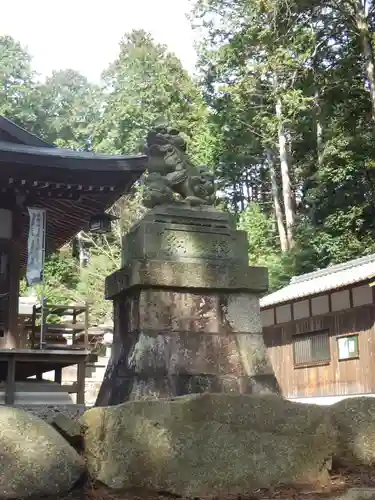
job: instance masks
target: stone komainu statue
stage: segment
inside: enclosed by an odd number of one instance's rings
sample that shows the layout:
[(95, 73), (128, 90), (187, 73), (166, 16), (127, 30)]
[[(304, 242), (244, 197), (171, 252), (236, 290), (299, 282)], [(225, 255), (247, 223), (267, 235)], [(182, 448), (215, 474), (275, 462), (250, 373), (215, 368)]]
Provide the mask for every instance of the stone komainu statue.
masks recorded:
[(214, 177), (206, 166), (197, 167), (191, 163), (186, 153), (186, 143), (177, 130), (160, 126), (149, 132), (147, 139), (146, 153), (148, 157), (148, 174), (144, 188), (143, 202), (146, 207), (151, 208), (160, 205), (181, 203), (192, 206), (207, 205), (213, 205), (215, 201)]

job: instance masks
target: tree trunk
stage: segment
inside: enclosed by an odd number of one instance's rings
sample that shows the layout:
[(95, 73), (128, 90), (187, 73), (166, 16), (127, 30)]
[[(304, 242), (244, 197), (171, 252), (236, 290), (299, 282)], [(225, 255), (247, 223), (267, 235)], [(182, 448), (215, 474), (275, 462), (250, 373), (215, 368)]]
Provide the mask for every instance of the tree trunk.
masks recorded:
[[(263, 206), (268, 200), (268, 194), (269, 194), (266, 190), (266, 183), (268, 187), (268, 181), (267, 183), (268, 177), (267, 173), (268, 169), (263, 165), (260, 167), (259, 176), (259, 201)], [(267, 159), (268, 157), (268, 152), (267, 154)], [(272, 206), (273, 208), (273, 204), (272, 202)]]
[(366, 75), (369, 87), (372, 110), (372, 118), (375, 123), (375, 77), (374, 54), (369, 26), (364, 4), (361, 0), (356, 1), (356, 8), (355, 15), (356, 25), (361, 40), (362, 52), (364, 58)]
[(284, 206), (286, 226), (286, 231), (289, 249), (294, 248), (295, 244), (294, 232), (295, 226), (295, 215), (293, 193), (290, 176), (289, 162), (285, 129), (283, 122), (283, 114), (281, 98), (278, 96), (276, 104), (276, 114), (278, 121), (278, 134), (279, 150), (281, 169), (282, 187)]
[(280, 202), (277, 181), (276, 173), (275, 169), (273, 156), (270, 150), (266, 151), (269, 168), (271, 184), (271, 190), (273, 202), (274, 209), (277, 225), (280, 242), (281, 251), (286, 252), (289, 247), (283, 218), (283, 214)]
[(318, 163), (318, 167), (320, 167), (322, 163), (323, 143), (323, 129), (321, 121), (321, 114), (320, 97), (318, 88), (315, 88), (314, 96), (315, 112), (315, 119), (316, 137), (317, 159)]
[(314, 49), (312, 57), (312, 71), (311, 75), (312, 79), (314, 92), (313, 111), (314, 122), (315, 128), (316, 150), (317, 162), (319, 168), (322, 162), (323, 144), (322, 110), (321, 105), (321, 96), (318, 76), (320, 67), (319, 62), (320, 53), (319, 48), (322, 41), (318, 37), (319, 29), (316, 22), (312, 22), (310, 28), (314, 36)]

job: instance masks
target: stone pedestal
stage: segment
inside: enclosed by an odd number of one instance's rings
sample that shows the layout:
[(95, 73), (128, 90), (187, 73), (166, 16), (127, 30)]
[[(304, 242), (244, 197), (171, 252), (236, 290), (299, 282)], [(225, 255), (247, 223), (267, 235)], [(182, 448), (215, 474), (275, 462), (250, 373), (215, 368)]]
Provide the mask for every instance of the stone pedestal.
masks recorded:
[(106, 297), (114, 301), (114, 338), (111, 356), (96, 405), (111, 405), (134, 399), (170, 397), (207, 391), (248, 393), (279, 392), (279, 387), (267, 357), (262, 335), (258, 294), (267, 290), (268, 284), (267, 269), (248, 266), (246, 233), (235, 230), (228, 215), (212, 209), (197, 209), (161, 207), (153, 210), (124, 238), (122, 268), (106, 279)]

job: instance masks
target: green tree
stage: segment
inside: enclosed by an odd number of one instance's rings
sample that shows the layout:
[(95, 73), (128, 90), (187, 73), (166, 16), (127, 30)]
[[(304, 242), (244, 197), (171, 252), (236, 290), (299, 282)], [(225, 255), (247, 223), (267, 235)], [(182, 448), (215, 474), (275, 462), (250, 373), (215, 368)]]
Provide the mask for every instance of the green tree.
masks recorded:
[[(44, 284), (38, 284), (33, 287), (40, 302), (43, 294), (47, 302), (55, 304), (68, 304), (77, 300), (78, 298), (76, 291), (77, 286), (80, 280), (79, 269), (75, 260), (73, 259), (69, 245), (66, 245), (63, 249), (50, 255), (46, 260), (44, 270)], [(20, 295), (27, 295), (31, 293), (31, 289), (27, 284), (24, 278), (21, 283), (20, 290)]]
[[(363, 37), (358, 22), (365, 17), (367, 33), (373, 34), (374, 10), (371, 2), (367, 2), (367, 10), (363, 12), (364, 2), (318, 2), (306, 2), (302, 0), (242, 0), (238, 1), (198, 0), (195, 4), (194, 21), (203, 31), (203, 43), (200, 49), (200, 64), (206, 90), (211, 106), (215, 109), (214, 120), (220, 132), (220, 146), (218, 150), (219, 177), (227, 200), (238, 207), (238, 198), (242, 199), (239, 210), (243, 210), (249, 200), (260, 202), (265, 215), (273, 214), (268, 208), (271, 201), (277, 222), (280, 244), (285, 253), (285, 268), (300, 273), (374, 251), (372, 240), (374, 232), (374, 149), (372, 113), (371, 76), (368, 71), (372, 56), (364, 52)], [(244, 177), (249, 169), (253, 171), (251, 197), (247, 196)], [(283, 245), (283, 232), (287, 235), (288, 245)]]
[(35, 85), (34, 80), (35, 74), (31, 66), (31, 57), (21, 45), (10, 36), (0, 36), (0, 114), (3, 115), (29, 130), (33, 130), (33, 125), (36, 119), (36, 112)]
[[(276, 0), (266, 2), (255, 0), (228, 1), (218, 0), (199, 1), (195, 5), (194, 18), (204, 34), (200, 50), (201, 68), (212, 106), (216, 109), (219, 123), (229, 119), (224, 135), (225, 141), (221, 149), (223, 153), (223, 176), (234, 184), (234, 192), (238, 194), (239, 188), (249, 190), (243, 176), (249, 177), (247, 170), (253, 171), (251, 195), (253, 200), (265, 192), (271, 193), (279, 232), (280, 244), (283, 251), (295, 246), (296, 192), (299, 186), (295, 176), (291, 153), (298, 134), (296, 124), (312, 103), (312, 98), (301, 88), (300, 83), (312, 58), (314, 49), (312, 32), (305, 24), (298, 22), (301, 12), (297, 6)], [(225, 161), (229, 151), (231, 157), (229, 165)], [(230, 147), (234, 140), (237, 150)], [(230, 168), (234, 162), (236, 169)]]
[[(314, 258), (322, 266), (337, 263), (374, 251), (373, 237), (374, 231), (374, 172), (373, 167), (375, 154), (374, 143), (373, 109), (370, 82), (364, 86), (365, 62), (363, 51), (363, 41), (356, 25), (356, 17), (353, 9), (359, 8), (364, 2), (337, 2), (331, 1), (323, 10), (322, 5), (314, 11), (318, 17), (316, 23), (320, 26), (318, 36), (320, 49), (317, 53), (313, 76), (319, 99), (317, 126), (319, 149), (318, 161), (308, 153), (307, 128), (313, 129), (313, 122), (307, 119), (298, 151), (300, 170), (299, 175), (304, 179), (302, 192), (300, 246), (313, 249)], [(369, 9), (368, 16), (369, 29), (373, 32), (373, 12), (371, 16)]]
[(212, 138), (208, 123), (208, 111), (198, 87), (191, 79), (176, 56), (167, 51), (165, 46), (155, 43), (151, 36), (143, 31), (134, 31), (125, 35), (120, 44), (120, 55), (104, 73), (106, 104), (102, 121), (95, 139), (95, 149), (114, 153), (135, 153), (142, 151), (146, 135), (150, 128), (163, 119), (180, 130), (187, 136), (190, 151), (195, 161), (206, 164), (212, 163), (211, 152)]
[(264, 266), (268, 268), (269, 278), (269, 293), (281, 287), (286, 285), (295, 272), (298, 266), (298, 257), (295, 251), (290, 251), (281, 253), (279, 247), (276, 220), (272, 215), (267, 215), (258, 203), (251, 202), (247, 207), (240, 215), (238, 225), (239, 229), (246, 231), (248, 238), (249, 265)]
[(133, 193), (122, 197), (115, 205), (110, 212), (118, 218), (112, 224), (112, 231), (109, 235), (98, 236), (87, 234), (83, 235), (90, 244), (91, 261), (87, 267), (81, 269), (80, 278), (77, 288), (77, 295), (90, 302), (91, 320), (98, 323), (112, 320), (113, 311), (112, 308), (112, 302), (104, 300), (104, 285), (106, 277), (121, 268), (121, 257), (122, 239), (131, 228), (144, 214), (145, 210), (141, 203), (141, 189), (135, 188)]
[(259, 262), (262, 258), (270, 254), (277, 253), (278, 249), (277, 238), (277, 233), (275, 221), (273, 217), (267, 215), (261, 208), (259, 204), (253, 202), (240, 214), (238, 228), (247, 232), (249, 244), (248, 248), (249, 254), (249, 262), (252, 264)]
[(49, 142), (61, 147), (65, 147), (77, 150), (91, 150), (93, 137), (102, 113), (103, 97), (99, 87), (88, 82), (87, 78), (76, 71), (68, 69), (54, 72), (51, 77), (39, 84), (36, 90), (38, 95), (38, 117), (37, 121), (38, 133)]

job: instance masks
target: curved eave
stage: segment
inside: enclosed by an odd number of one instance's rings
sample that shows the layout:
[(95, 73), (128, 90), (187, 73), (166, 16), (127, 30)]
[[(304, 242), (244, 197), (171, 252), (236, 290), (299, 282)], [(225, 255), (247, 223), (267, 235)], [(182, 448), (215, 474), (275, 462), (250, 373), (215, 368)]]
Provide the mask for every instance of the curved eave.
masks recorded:
[[(123, 195), (129, 192), (134, 182), (138, 179), (139, 175), (134, 176), (128, 175), (127, 180), (120, 188), (113, 192), (86, 194), (77, 200), (57, 199), (53, 199), (43, 198), (32, 206), (46, 209), (47, 213), (46, 235), (46, 250), (48, 255), (60, 248), (74, 237), (79, 231), (88, 229), (88, 224), (91, 217), (108, 209)], [(27, 246), (29, 221), (28, 214), (24, 213), (22, 216), (22, 232), (20, 245), (21, 259), (21, 267), (25, 266), (27, 259)]]
[[(123, 195), (128, 193), (135, 182), (139, 179), (146, 169), (147, 157), (143, 155), (133, 156), (114, 156), (83, 152), (78, 152), (57, 148), (27, 146), (19, 144), (0, 142), (0, 186), (3, 191), (15, 188), (23, 190), (27, 193), (34, 194), (32, 206), (47, 209), (47, 252), (49, 253), (59, 248), (82, 230), (86, 230), (91, 216), (108, 209)], [(48, 186), (64, 185), (68, 192), (75, 192), (75, 198), (69, 199), (63, 195), (57, 198), (39, 195), (45, 186), (39, 187), (42, 182)], [(27, 257), (28, 215), (24, 213), (22, 222), (23, 230), (21, 238), (21, 260), (24, 265)]]
[(5, 117), (0, 115), (0, 136), (2, 140), (6, 140), (13, 143), (25, 144), (26, 145), (40, 147), (54, 148), (56, 146), (54, 144), (50, 144), (34, 134), (28, 131), (11, 120)]
[[(107, 210), (123, 195), (129, 192), (133, 184), (139, 179), (146, 169), (147, 157), (143, 155), (110, 155), (59, 148), (46, 142), (23, 129), (5, 117), (0, 116), (0, 195), (15, 189), (19, 192), (25, 192), (31, 206), (47, 209), (47, 253), (52, 252), (67, 242), (81, 230), (85, 230), (92, 215)], [(20, 244), (21, 266), (25, 265), (27, 257), (28, 213), (23, 213), (22, 218), (22, 232)], [(56, 193), (61, 187), (66, 190), (58, 198)]]
[(29, 166), (48, 167), (49, 169), (58, 168), (64, 168), (72, 171), (79, 170), (102, 172), (107, 172), (111, 171), (118, 172), (131, 171), (135, 169), (144, 166), (143, 170), (144, 172), (147, 157), (144, 155), (110, 155), (88, 152), (79, 152), (67, 149), (60, 148), (36, 147), (0, 141), (0, 163), (10, 163)]

